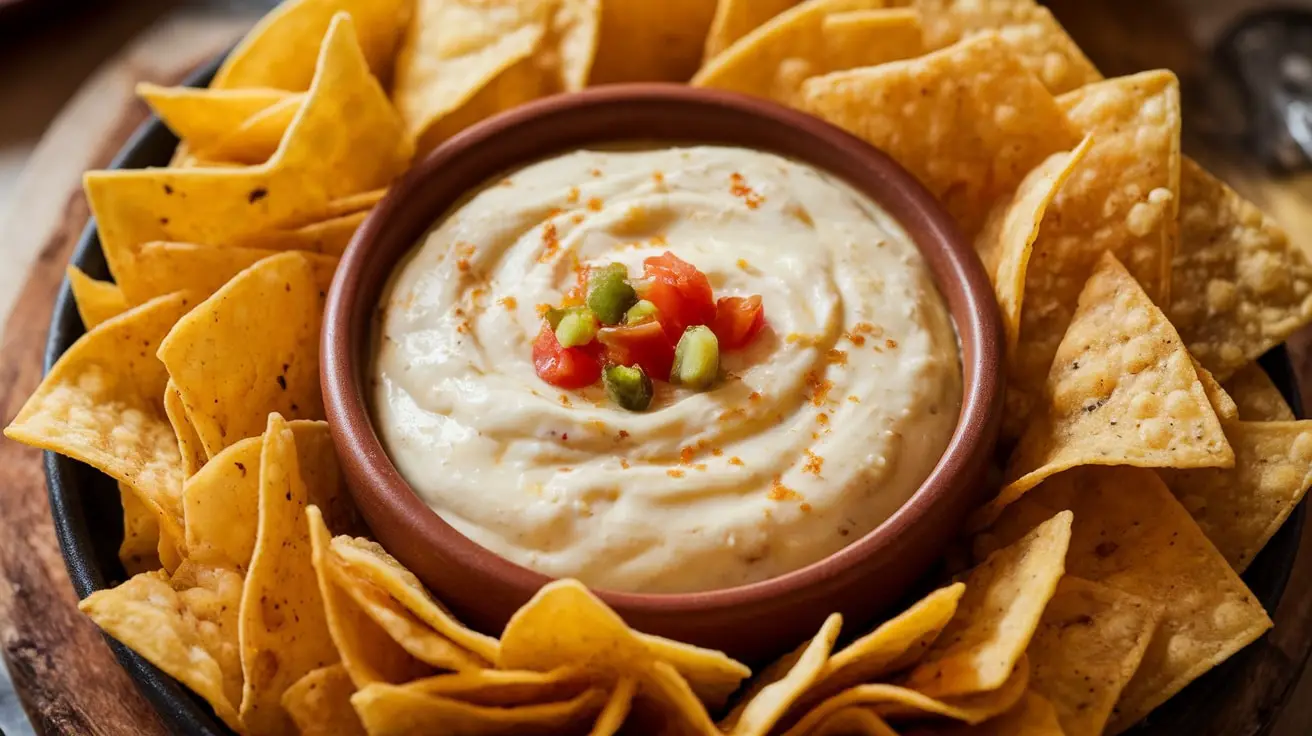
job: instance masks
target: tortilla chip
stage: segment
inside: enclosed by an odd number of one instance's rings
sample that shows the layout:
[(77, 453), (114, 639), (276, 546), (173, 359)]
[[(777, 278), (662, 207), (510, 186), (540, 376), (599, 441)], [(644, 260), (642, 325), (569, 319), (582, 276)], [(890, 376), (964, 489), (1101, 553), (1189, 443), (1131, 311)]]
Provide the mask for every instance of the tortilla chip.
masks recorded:
[(186, 409), (179, 390), (173, 380), (168, 380), (164, 396), (164, 406), (166, 415), (177, 439), (182, 471), (184, 479), (193, 475), (206, 463), (207, 457), (198, 435), (186, 414)]
[(365, 736), (365, 730), (348, 699), (357, 690), (342, 664), (336, 664), (309, 672), (284, 692), (281, 703), (293, 721), (300, 736)]
[(734, 736), (766, 736), (786, 713), (822, 676), (830, 659), (832, 648), (839, 635), (842, 623), (841, 614), (830, 615), (814, 638), (771, 665), (761, 673), (738, 705), (720, 725), (721, 730)]
[(65, 272), (80, 316), (86, 330), (90, 330), (103, 322), (120, 314), (128, 309), (127, 301), (119, 287), (111, 282), (92, 279), (76, 266), (70, 265)]
[(613, 688), (606, 704), (594, 723), (588, 736), (611, 736), (619, 731), (631, 711), (632, 705), (636, 692), (637, 680), (632, 677), (622, 677)]
[(473, 630), (462, 624), (432, 598), (416, 577), (376, 543), (366, 539), (339, 536), (331, 540), (331, 549), (344, 568), (376, 585), (400, 602), (418, 618), (438, 633), (488, 662), (498, 662), (498, 643), (496, 639)]
[(330, 551), (331, 535), (318, 508), (310, 505), (307, 514), (312, 552), (311, 557), (324, 607), (324, 612), (331, 640), (340, 655), (342, 663), (357, 689), (375, 683), (402, 683), (432, 674), (432, 668), (411, 656), (383, 629), (359, 607), (339, 584), (333, 568), (340, 563)]
[(1136, 672), (1157, 626), (1159, 614), (1155, 606), (1136, 596), (1090, 581), (1068, 576), (1061, 581), (1026, 652), (1033, 667), (1030, 689), (1052, 703), (1065, 736), (1100, 736), (1122, 691)]
[(803, 86), (802, 108), (846, 129), (888, 153), (922, 182), (940, 200), (969, 238), (979, 231), (992, 204), (1013, 192), (1027, 174), (1053, 153), (1073, 149), (1081, 138), (1049, 92), (1026, 70), (996, 33), (982, 35), (924, 57), (826, 75), (808, 80)]
[(116, 588), (96, 591), (79, 603), (79, 609), (86, 614), (103, 630), (205, 699), (224, 722), (236, 730), (240, 728), (236, 706), (241, 694), (241, 670), (232, 652), (223, 652), (217, 646), (217, 639), (202, 636), (203, 627), (213, 628), (216, 622), (207, 616), (214, 611), (203, 598), (209, 596), (225, 599), (236, 610), (241, 590), (240, 578), (217, 576), (209, 578), (210, 589), (179, 590), (169, 584), (169, 576), (162, 571), (138, 574)]
[(944, 736), (1076, 736), (1073, 732), (1064, 730), (1064, 724), (1060, 722), (1059, 715), (1053, 704), (1035, 691), (1028, 691), (1017, 705), (1009, 711), (978, 726), (962, 727), (947, 730)]
[(180, 320), (159, 347), (158, 354), (181, 393), (188, 415), (210, 458), (235, 441), (263, 433), (266, 416), (273, 411), (293, 418), (318, 419), (323, 417), (318, 377), (318, 348), (323, 296), (309, 260), (304, 254), (287, 252), (272, 256), (243, 271)]
[(254, 734), (284, 733), (292, 726), (281, 706), (282, 694), (308, 672), (337, 662), (339, 658), (331, 638), (311, 556), (311, 543), (306, 509), (310, 497), (301, 473), (294, 434), (281, 415), (270, 414), (260, 457), (259, 479), (258, 532), (242, 595), (240, 615), (241, 629), (242, 670), (245, 677), (240, 712), (245, 729)]
[(190, 151), (203, 150), (214, 145), (240, 127), (245, 121), (272, 106), (293, 99), (298, 104), (305, 96), (283, 90), (258, 87), (231, 89), (184, 87), (167, 87), (146, 83), (139, 83), (135, 91)]
[(714, 734), (718, 733), (705, 705), (696, 695), (687, 680), (669, 662), (657, 661), (638, 678), (638, 694), (633, 706), (630, 719), (634, 725), (633, 730), (638, 733), (651, 733)]
[(833, 712), (816, 725), (810, 736), (898, 736), (898, 734), (871, 709), (861, 706), (849, 706)]
[(799, 0), (718, 0), (714, 16), (704, 44), (703, 63), (708, 62), (743, 37), (768, 21), (798, 4)]
[(974, 245), (991, 279), (1003, 318), (1008, 353), (1015, 350), (1019, 338), (1026, 273), (1042, 220), (1049, 204), (1092, 146), (1092, 136), (1087, 136), (1073, 151), (1053, 154), (1028, 174), (1010, 196), (994, 204)]
[(1167, 311), (1185, 341), (1201, 363), (1223, 381), (1312, 320), (1312, 263), (1304, 251), (1291, 242), (1281, 226), (1193, 161), (1186, 161), (1181, 174), (1180, 247), (1174, 262), (1172, 300)]
[(337, 14), (348, 12), (358, 28), (359, 42), (370, 69), (381, 79), (388, 79), (394, 53), (399, 39), (411, 16), (411, 3), (400, 0), (292, 0), (281, 4), (265, 15), (228, 55), (209, 86), (214, 90), (259, 87), (302, 92), (310, 88), (316, 71), (313, 61)]
[[(924, 51), (918, 14), (911, 10), (882, 10), (847, 14), (846, 11), (871, 11), (884, 5), (880, 0), (810, 0), (780, 15), (748, 34), (703, 67), (691, 81), (693, 86), (721, 89), (768, 98), (790, 105), (799, 104), (803, 82), (810, 77), (919, 56)], [(833, 22), (837, 13), (844, 13), (848, 20)]]
[[(142, 245), (138, 254), (135, 282), (140, 293), (151, 295), (164, 294), (186, 289), (203, 298), (212, 295), (242, 271), (281, 251), (239, 247), (212, 246), (165, 242), (153, 242)], [(314, 284), (318, 291), (326, 293), (330, 287), (339, 259), (335, 256), (306, 252), (302, 254), (313, 270)]]
[(232, 128), (217, 140), (206, 146), (192, 145), (195, 157), (204, 165), (214, 162), (234, 163), (245, 165), (257, 165), (265, 163), (275, 153), (287, 131), (304, 104), (304, 95), (295, 95), (277, 102), (253, 114), (239, 125)]
[(467, 734), (471, 736), (518, 736), (525, 733), (552, 734), (574, 733), (584, 729), (595, 720), (608, 701), (607, 693), (599, 688), (591, 689), (568, 701), (503, 708), (473, 705), (452, 699), (415, 692), (402, 686), (377, 683), (360, 689), (350, 700), (370, 736), (424, 736), (433, 733), (435, 723), (440, 725), (444, 733)]
[(343, 254), (359, 227), (369, 215), (370, 211), (361, 211), (306, 225), (293, 229), (275, 229), (239, 238), (231, 246), (270, 251), (287, 251), (292, 250), (338, 257)]
[(598, 46), (590, 78), (591, 85), (636, 81), (686, 82), (696, 72), (701, 60), (704, 44), (716, 11), (716, 3), (705, 0), (664, 0), (658, 3), (647, 0), (602, 0)]
[(711, 650), (653, 635), (637, 632), (638, 639), (648, 647), (657, 659), (667, 663), (686, 679), (698, 698), (713, 710), (720, 710), (751, 674), (750, 668), (719, 651)]
[[(1053, 94), (1061, 94), (1101, 80), (1102, 76), (1049, 11), (1030, 0), (1004, 0), (1000, 2), (965, 2), (961, 0), (913, 0), (910, 4), (918, 9), (926, 20), (925, 29), (926, 43), (933, 49), (944, 47), (981, 32), (996, 31), (1026, 68), (1044, 83)], [(899, 0), (898, 5), (908, 4)]]
[(325, 37), (316, 82), (276, 154), (266, 163), (256, 167), (121, 170), (89, 172), (83, 180), (110, 268), (130, 303), (138, 303), (132, 280), (135, 250), (145, 242), (164, 241), (220, 246), (291, 220), (304, 220), (322, 211), (333, 199), (385, 186), (408, 166), (414, 148), (397, 115), (365, 63), (348, 17), (340, 16)]
[(1224, 384), (1225, 389), (1235, 402), (1238, 413), (1237, 418), (1244, 421), (1294, 421), (1296, 417), (1283, 395), (1260, 365), (1255, 362), (1238, 370)]
[(940, 716), (973, 725), (982, 723), (1011, 709), (1024, 695), (1029, 682), (1029, 665), (1022, 654), (1016, 668), (998, 689), (955, 698), (940, 700), (904, 686), (880, 683), (858, 685), (828, 699), (810, 711), (792, 727), (785, 732), (785, 736), (803, 736), (836, 712), (852, 706), (869, 706), (878, 715), (889, 720), (901, 719), (920, 720), (927, 716)]
[(1298, 505), (1312, 484), (1312, 422), (1235, 422), (1223, 423), (1226, 436), (1235, 452), (1235, 465), (1231, 469), (1163, 470), (1161, 475), (1166, 484), (1233, 568), (1242, 573)]
[(1176, 213), (1179, 199), (1181, 117), (1178, 82), (1169, 71), (1156, 71), (1099, 82), (1062, 96), (1059, 103), (1075, 125), (1094, 138), (1093, 146), (1048, 207), (1027, 271), (1020, 334), (1009, 377), (1008, 424), (1014, 437), (1025, 425), (1075, 310), (1081, 290), (1105, 252), (1110, 252), (1125, 265), (1155, 303), (1165, 305), (1170, 286), (1171, 260), (1177, 237)]
[(123, 514), (124, 537), (119, 549), (119, 558), (129, 576), (160, 569), (162, 565), (157, 551), (160, 544), (160, 535), (157, 515), (153, 509), (138, 498), (135, 491), (129, 486), (120, 481), (118, 485)]
[(1231, 656), (1270, 628), (1271, 623), (1260, 604), (1154, 472), (1143, 468), (1089, 466), (1071, 470), (1051, 478), (1010, 506), (991, 530), (975, 539), (976, 554), (984, 554), (1024, 534), (1034, 524), (1059, 510), (1072, 510), (1075, 520), (1067, 566), (1069, 573), (1145, 599), (1161, 611), (1161, 621), (1136, 674), (1121, 695), (1108, 727), (1109, 734), (1123, 731), (1209, 669)]
[(9, 439), (77, 459), (132, 487), (142, 500), (161, 514), (161, 524), (170, 524), (180, 539), (182, 474), (177, 440), (161, 405), (168, 377), (154, 351), (171, 328), (196, 302), (187, 294), (174, 294), (151, 301), (107, 321), (79, 338), (56, 363), (4, 432)]
[(1194, 367), (1209, 403), (1219, 419), (1224, 420), (1234, 420), (1238, 418), (1239, 409), (1235, 401), (1225, 390), (1210, 372), (1190, 356)]
[(1188, 353), (1174, 329), (1116, 258), (1107, 252), (1080, 295), (1078, 308), (1056, 355), (1045, 392), (1049, 404), (1030, 426), (1008, 464), (1007, 484), (995, 499), (977, 513), (972, 527), (985, 526), (1004, 507), (1048, 477), (1079, 465), (1126, 465), (1181, 468), (1234, 467), (1234, 457)]
[(965, 582), (966, 588), (955, 614), (925, 656), (906, 678), (906, 685), (931, 697), (961, 696), (998, 689), (1012, 675), (1039, 623), (1040, 618), (1062, 575), (1071, 532), (1071, 514), (1060, 512), (1015, 544), (997, 551), (971, 572)]
[(406, 683), (405, 687), (418, 693), (446, 697), (476, 705), (499, 707), (554, 702), (571, 699), (589, 688), (589, 673), (577, 667), (565, 666), (546, 672), (516, 670), (478, 669), (450, 674), (443, 674)]

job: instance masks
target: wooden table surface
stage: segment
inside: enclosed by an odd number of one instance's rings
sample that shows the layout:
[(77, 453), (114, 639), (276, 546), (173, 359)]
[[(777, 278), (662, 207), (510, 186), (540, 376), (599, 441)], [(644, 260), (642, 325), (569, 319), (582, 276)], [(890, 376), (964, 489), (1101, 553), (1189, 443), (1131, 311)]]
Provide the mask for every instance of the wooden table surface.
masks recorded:
[[(7, 39), (0, 28), (0, 134), (0, 316), (9, 314), (0, 351), (0, 422), (8, 423), (39, 379), (41, 351), (54, 296), (71, 248), (88, 214), (77, 184), (84, 169), (105, 164), (146, 111), (131, 101), (131, 87), (139, 80), (170, 82), (228, 45), (250, 22), (253, 3), (172, 3), (161, 0), (130, 0), (93, 9), (78, 21)], [(116, 663), (96, 629), (74, 609), (75, 599), (53, 536), (38, 453), (0, 438), (0, 648), (36, 732), (44, 734), (164, 734), (164, 729)], [(1312, 627), (1312, 523), (1308, 525), (1289, 589), (1299, 593), (1276, 613), (1278, 628), (1265, 642), (1275, 677), (1289, 677), (1296, 651), (1305, 651)], [(1250, 180), (1237, 182), (1288, 218), (1312, 221), (1312, 181), (1302, 190)], [(1312, 677), (1306, 673), (1271, 733), (1275, 736), (1303, 736), (1312, 732)], [(1290, 345), (1305, 396), (1305, 415), (1312, 409), (1312, 333), (1304, 333)], [(32, 732), (10, 706), (14, 697), (0, 678), (0, 731), (13, 736)], [(1246, 735), (1270, 720), (1269, 714), (1255, 713), (1250, 721), (1234, 725)], [(1236, 683), (1236, 697), (1263, 690)], [(1217, 7), (1219, 0), (1176, 0)], [(1078, 0), (1052, 0), (1060, 11)]]

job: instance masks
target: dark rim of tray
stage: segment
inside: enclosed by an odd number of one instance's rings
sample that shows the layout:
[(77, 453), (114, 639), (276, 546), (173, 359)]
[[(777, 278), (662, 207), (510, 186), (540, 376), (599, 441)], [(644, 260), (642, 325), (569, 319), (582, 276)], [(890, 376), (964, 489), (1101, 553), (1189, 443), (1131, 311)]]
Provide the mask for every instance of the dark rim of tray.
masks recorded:
[[(116, 551), (122, 538), (122, 512), (113, 480), (91, 467), (52, 452), (44, 452), (44, 463), (54, 527), (72, 583), (80, 599), (126, 579)], [(112, 651), (171, 732), (201, 736), (231, 736), (233, 732), (222, 723), (205, 701), (113, 638), (106, 636)], [(1189, 686), (1129, 733), (1141, 736), (1167, 727), (1205, 726), (1227, 696), (1227, 683), (1251, 674), (1254, 649), (1242, 651)], [(1244, 579), (1268, 611), (1274, 611), (1283, 594), (1293, 567), (1305, 518), (1305, 508), (1301, 505), (1251, 565)], [(179, 141), (154, 115), (136, 131), (110, 165), (111, 170), (166, 165)], [(85, 331), (66, 280), (59, 291), (50, 327), (44, 361), (45, 372)], [(1261, 358), (1261, 363), (1300, 417), (1301, 405), (1289, 355), (1282, 344)], [(89, 221), (70, 261), (94, 278), (109, 279), (94, 220)], [(189, 86), (206, 86), (221, 62), (222, 56), (191, 75), (184, 83)], [(1292, 689), (1292, 682), (1272, 712), (1280, 712)]]

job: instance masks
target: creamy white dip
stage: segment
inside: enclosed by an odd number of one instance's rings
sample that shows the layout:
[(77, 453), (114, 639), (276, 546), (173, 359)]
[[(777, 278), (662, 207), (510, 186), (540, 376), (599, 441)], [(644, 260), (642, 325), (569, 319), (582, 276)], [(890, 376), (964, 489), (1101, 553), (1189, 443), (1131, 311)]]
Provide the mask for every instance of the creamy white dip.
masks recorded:
[[(390, 457), (417, 493), (452, 526), (488, 549), (531, 569), (615, 591), (682, 592), (725, 588), (771, 578), (822, 559), (878, 526), (907, 500), (935, 466), (955, 430), (962, 393), (957, 341), (946, 308), (909, 236), (876, 204), (841, 181), (802, 163), (747, 149), (704, 146), (633, 151), (580, 151), (533, 164), (487, 186), (445, 215), (398, 267), (383, 296), (371, 385), (375, 426)], [(576, 282), (576, 268), (622, 261), (638, 277), (643, 259), (668, 250), (707, 273), (717, 296), (761, 294), (769, 326), (747, 349), (722, 356), (728, 378), (702, 394), (658, 383), (651, 409), (632, 414), (607, 401), (600, 385), (578, 392), (557, 390), (536, 376), (530, 348), (541, 327), (539, 305), (557, 305)]]

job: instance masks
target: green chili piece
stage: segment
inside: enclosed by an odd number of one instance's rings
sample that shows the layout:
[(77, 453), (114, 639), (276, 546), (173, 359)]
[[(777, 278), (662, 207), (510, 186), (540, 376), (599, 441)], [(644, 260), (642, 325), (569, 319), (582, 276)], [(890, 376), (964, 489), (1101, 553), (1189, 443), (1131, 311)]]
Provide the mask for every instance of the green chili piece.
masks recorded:
[(640, 366), (609, 365), (603, 373), (603, 381), (606, 393), (611, 400), (624, 409), (636, 412), (644, 411), (649, 407), (653, 394), (653, 383)]
[(612, 325), (619, 324), (625, 316), (626, 311), (638, 301), (636, 292), (628, 280), (627, 268), (622, 264), (611, 264), (603, 268), (594, 270), (590, 275), (588, 283), (587, 306), (603, 324)]
[(628, 310), (625, 316), (625, 324), (634, 325), (644, 323), (659, 318), (659, 311), (655, 305), (651, 302), (646, 300), (640, 300)]
[(718, 340), (710, 328), (703, 325), (698, 325), (687, 328), (677, 344), (670, 382), (697, 390), (703, 390), (710, 387), (717, 378), (719, 370), (719, 351)]
[(585, 345), (592, 341), (596, 337), (599, 327), (595, 316), (585, 309), (572, 309), (562, 316), (555, 328), (556, 337), (561, 346), (567, 348)]

